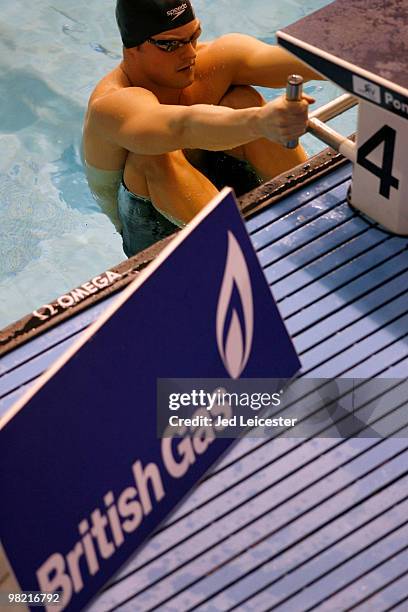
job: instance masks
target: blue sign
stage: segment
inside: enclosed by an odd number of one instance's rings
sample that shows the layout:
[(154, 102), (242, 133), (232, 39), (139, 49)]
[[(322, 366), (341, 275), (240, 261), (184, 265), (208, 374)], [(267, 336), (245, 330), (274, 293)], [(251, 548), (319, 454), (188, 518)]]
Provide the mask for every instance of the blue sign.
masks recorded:
[[(233, 441), (228, 439), (212, 439), (198, 449), (191, 444), (191, 430), (181, 439), (159, 440), (156, 434), (156, 383), (158, 378), (223, 378), (228, 377), (291, 378), (300, 364), (283, 324), (230, 190), (225, 189), (177, 236), (131, 286), (127, 287), (110, 307), (7, 415), (1, 433), (1, 502), (0, 507), (1, 541), (22, 591), (62, 592), (65, 610), (80, 610), (93, 597)], [(176, 470), (189, 444), (189, 461), (186, 469)]]

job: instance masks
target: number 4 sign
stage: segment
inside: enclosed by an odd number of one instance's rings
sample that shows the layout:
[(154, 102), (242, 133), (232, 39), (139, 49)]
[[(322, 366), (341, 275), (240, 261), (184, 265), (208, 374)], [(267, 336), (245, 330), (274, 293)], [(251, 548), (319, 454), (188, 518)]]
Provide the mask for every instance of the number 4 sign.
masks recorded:
[(390, 112), (369, 102), (360, 100), (357, 139), (357, 162), (354, 167), (351, 200), (352, 205), (368, 215), (389, 230), (397, 234), (408, 235), (408, 120)]

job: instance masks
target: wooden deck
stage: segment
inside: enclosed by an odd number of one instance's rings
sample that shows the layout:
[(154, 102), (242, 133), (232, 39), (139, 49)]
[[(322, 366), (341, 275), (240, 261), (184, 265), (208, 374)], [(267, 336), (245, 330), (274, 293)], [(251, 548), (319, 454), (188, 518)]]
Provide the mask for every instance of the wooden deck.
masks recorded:
[[(324, 437), (309, 439), (242, 439), (225, 457), (91, 605), (90, 610), (99, 612), (116, 609), (130, 612), (151, 610), (170, 611), (275, 610), (292, 612), (348, 610), (369, 611), (404, 610), (408, 608), (408, 410), (406, 377), (408, 372), (408, 240), (387, 234), (355, 213), (345, 202), (352, 169), (348, 164), (299, 189), (247, 220), (247, 226), (272, 290), (301, 359), (303, 376), (324, 378), (341, 377), (369, 378), (380, 377), (388, 379), (377, 421), (391, 424), (396, 435), (392, 438), (369, 437), (368, 429), (357, 438)], [(5, 355), (0, 362), (0, 410), (4, 411), (107, 305), (110, 297)]]

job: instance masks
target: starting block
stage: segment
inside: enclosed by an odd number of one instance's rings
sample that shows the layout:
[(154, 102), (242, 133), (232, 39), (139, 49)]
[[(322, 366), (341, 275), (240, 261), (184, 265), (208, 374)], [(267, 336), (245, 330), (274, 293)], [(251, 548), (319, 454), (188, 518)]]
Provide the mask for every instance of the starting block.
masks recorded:
[(337, 0), (332, 3), (278, 32), (277, 39), (279, 44), (321, 74), (359, 99), (358, 125), (355, 146), (349, 141), (348, 151), (354, 150), (354, 155), (343, 153), (354, 162), (350, 202), (354, 206), (394, 233), (408, 235), (408, 75), (407, 67), (408, 49), (408, 0), (390, 0), (386, 3), (375, 0)]

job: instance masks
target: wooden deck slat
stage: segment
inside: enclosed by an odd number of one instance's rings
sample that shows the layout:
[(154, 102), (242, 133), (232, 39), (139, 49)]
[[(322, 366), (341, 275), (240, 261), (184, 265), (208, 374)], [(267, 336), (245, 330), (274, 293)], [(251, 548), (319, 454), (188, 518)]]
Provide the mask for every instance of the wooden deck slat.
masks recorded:
[[(228, 610), (238, 601), (241, 610), (266, 610), (280, 605), (283, 600), (290, 600), (291, 595), (302, 591), (307, 585), (320, 579), (335, 567), (340, 566), (356, 555), (362, 550), (366, 551), (374, 543), (380, 541), (391, 532), (399, 532), (400, 526), (408, 530), (406, 519), (408, 509), (408, 498), (400, 499), (401, 489), (395, 485), (376, 495), (376, 505), (367, 503), (362, 507), (358, 506), (332, 523), (329, 528), (324, 528), (286, 552), (276, 557), (264, 567), (262, 572), (253, 574), (216, 597), (211, 603), (219, 610)], [(373, 514), (374, 508), (382, 513)], [(408, 485), (407, 478), (403, 481)], [(390, 504), (391, 499), (395, 504)]]
[[(324, 487), (312, 486), (294, 502), (283, 506), (268, 514), (266, 518), (254, 521), (242, 532), (230, 537), (226, 543), (215, 551), (202, 555), (184, 570), (172, 573), (171, 584), (176, 584), (178, 592), (174, 597), (168, 598), (169, 590), (166, 585), (155, 584), (150, 590), (130, 603), (142, 610), (169, 604), (176, 609), (189, 609), (199, 603), (205, 593), (207, 597), (226, 587), (229, 583), (240, 579), (252, 569), (259, 567), (271, 556), (271, 552), (281, 549), (285, 544), (305, 537), (324, 522), (332, 521), (336, 516), (359, 503), (399, 475), (406, 473), (407, 467), (408, 452), (402, 457), (390, 458), (399, 450), (407, 448), (408, 444), (406, 440), (385, 441), (349, 464), (347, 470), (341, 470), (334, 476), (325, 479)], [(219, 569), (214, 571), (214, 564), (219, 565)], [(268, 531), (273, 531), (274, 535), (267, 536)], [(383, 466), (381, 470), (374, 469), (379, 465)]]
[[(367, 224), (361, 219), (357, 217), (352, 217), (344, 223), (332, 227), (330, 231), (307, 243), (299, 249), (289, 255), (283, 254), (270, 265), (264, 268), (265, 275), (272, 287), (281, 280), (285, 280), (290, 275), (298, 273), (302, 273), (305, 267), (315, 262), (324, 262), (326, 257), (336, 256), (338, 249), (344, 248), (345, 258), (349, 261), (349, 255), (346, 247), (356, 241), (362, 250), (369, 248), (372, 243), (380, 240), (384, 237), (383, 233), (375, 229), (368, 229)], [(291, 283), (289, 283), (289, 289), (291, 289)]]
[[(323, 610), (345, 610), (355, 604), (371, 590), (375, 591), (378, 586), (378, 572), (369, 571), (375, 566), (381, 566), (380, 570), (383, 579), (390, 579), (402, 572), (408, 572), (408, 524), (388, 535), (372, 546), (365, 546), (363, 551), (349, 562), (347, 562), (329, 575), (318, 581), (310, 587), (304, 589), (295, 597), (290, 599), (284, 604), (279, 605), (279, 611), (288, 612), (314, 610), (318, 607)], [(337, 595), (330, 597), (331, 594), (342, 587), (342, 591)]]
[[(285, 305), (285, 298), (279, 301), (280, 306), (285, 309), (286, 316), (290, 316), (300, 308), (304, 309), (307, 305), (321, 300), (334, 292), (338, 292), (341, 298), (354, 280), (361, 282), (362, 288), (366, 290), (371, 288), (371, 284), (367, 280), (372, 270), (378, 273), (378, 277), (386, 282), (387, 278), (382, 266), (387, 262), (396, 265), (395, 273), (399, 272), (399, 257), (395, 254), (396, 246), (391, 239), (360, 255), (356, 255), (348, 260), (348, 264), (352, 260), (352, 265), (342, 265), (327, 271), (324, 275), (309, 276), (309, 283), (305, 288), (297, 287), (293, 282), (293, 293), (286, 299), (290, 302)], [(408, 272), (408, 253), (404, 249), (401, 254), (402, 268)], [(316, 282), (310, 282), (312, 278), (317, 278)], [(309, 271), (306, 266), (305, 273)]]
[(12, 392), (7, 393), (0, 401), (0, 416), (3, 416), (13, 405), (35, 382), (37, 379), (35, 379), (25, 384), (20, 386)]
[(110, 302), (115, 297), (108, 297), (103, 303), (97, 304), (90, 309), (68, 319), (56, 327), (50, 329), (45, 334), (41, 334), (34, 338), (29, 342), (17, 348), (0, 359), (0, 378), (9, 372), (39, 355), (68, 338), (84, 330), (109, 306)]
[(287, 223), (285, 228), (276, 228), (276, 234), (281, 237), (277, 241), (273, 225), (270, 231), (274, 233), (270, 235), (265, 239), (266, 246), (261, 249), (255, 244), (259, 259), (263, 267), (269, 266), (277, 262), (283, 257), (290, 255), (294, 255), (297, 251), (314, 240), (317, 240), (338, 226), (339, 223), (345, 224), (354, 214), (343, 199), (343, 203), (334, 208), (333, 204), (333, 210), (328, 212), (323, 211), (313, 220), (302, 221), (301, 227), (307, 229), (304, 233), (296, 231), (296, 219), (291, 220), (291, 224)]
[[(280, 308), (283, 315), (293, 334), (306, 327), (313, 325), (328, 315), (340, 308), (344, 308), (360, 298), (378, 289), (381, 290), (383, 285), (404, 272), (408, 271), (408, 252), (405, 251), (396, 255), (391, 259), (377, 266), (373, 272), (368, 272), (349, 282), (336, 291), (314, 301), (312, 297), (311, 302), (303, 303), (294, 295), (289, 304), (281, 303)], [(405, 288), (402, 282), (399, 291)], [(370, 300), (367, 298), (368, 305)], [(303, 297), (308, 299), (307, 295)]]
[[(325, 339), (312, 349), (308, 349), (306, 343), (301, 343), (301, 349), (302, 361), (305, 368), (310, 369), (321, 363), (323, 359), (328, 361), (335, 356), (349, 348), (355, 352), (354, 347), (355, 343), (366, 342), (357, 348), (362, 348), (367, 345), (367, 351), (381, 349), (381, 343), (399, 336), (406, 329), (407, 315), (405, 315), (408, 296), (406, 292), (394, 301), (379, 308), (374, 312), (371, 319), (361, 317), (357, 305), (353, 310), (354, 317), (358, 321), (350, 322), (347, 327), (339, 332), (335, 332), (337, 326), (331, 326), (329, 321), (324, 327)], [(346, 320), (351, 318), (351, 314), (348, 310), (344, 315)], [(372, 353), (368, 352), (361, 355), (369, 355)], [(306, 339), (310, 340), (310, 333)], [(321, 371), (323, 377), (325, 369)], [(339, 373), (341, 370), (342, 366), (339, 366)]]
[(8, 393), (13, 392), (28, 381), (35, 380), (59, 358), (73, 343), (77, 338), (76, 334), (44, 351), (39, 355), (25, 362), (19, 367), (14, 369), (6, 376), (0, 378), (0, 398), (6, 397)]
[(284, 201), (279, 202), (279, 204), (266, 209), (258, 214), (247, 222), (247, 226), (248, 230), (251, 235), (269, 226), (277, 219), (292, 211), (293, 209), (313, 200), (313, 198), (331, 190), (346, 181), (350, 180), (352, 172), (350, 165), (345, 165), (336, 171), (335, 175), (327, 175), (309, 185), (300, 192), (296, 192), (287, 196)]
[[(289, 267), (280, 280), (273, 281), (273, 294), (276, 300), (280, 302), (284, 299), (292, 296), (300, 290), (316, 284), (323, 278), (338, 271), (342, 267), (350, 267), (349, 262), (362, 256), (369, 257), (376, 247), (380, 246), (389, 239), (380, 232), (371, 232), (364, 243), (358, 239), (361, 234), (356, 238), (347, 236), (347, 240), (332, 246), (330, 251), (326, 255), (318, 250), (310, 262), (310, 253), (308, 253), (309, 258), (299, 267), (291, 272)], [(304, 250), (311, 251), (306, 246)], [(290, 274), (290, 283), (288, 277)], [(275, 269), (276, 265), (271, 268)], [(352, 270), (349, 274), (353, 274)]]
[(296, 208), (261, 231), (251, 235), (252, 242), (259, 255), (261, 262), (265, 264), (267, 255), (271, 250), (272, 246), (283, 240), (288, 240), (292, 239), (301, 240), (301, 235), (294, 235), (300, 227), (304, 227), (311, 228), (314, 221), (322, 217), (329, 218), (333, 221), (338, 221), (348, 215), (354, 213), (347, 207), (339, 207), (339, 200), (346, 200), (346, 185), (343, 183), (335, 187), (327, 194), (320, 195)]
[(356, 608), (356, 612), (371, 612), (374, 610), (381, 610), (385, 612), (406, 612), (408, 607), (407, 603), (408, 599), (408, 572), (405, 572), (401, 577), (391, 581), (384, 589), (383, 585), (375, 590), (373, 595), (368, 597), (365, 595), (363, 601), (359, 600)]
[[(345, 371), (345, 375), (354, 376), (358, 378), (366, 375), (371, 376), (388, 376), (387, 371), (388, 367), (397, 363), (408, 356), (407, 333), (399, 341), (395, 342), (381, 350), (377, 350), (374, 354), (368, 353), (369, 357), (365, 359), (365, 363), (362, 361)], [(405, 321), (407, 321), (407, 317), (405, 317)]]
[[(362, 324), (366, 330), (376, 329), (379, 325), (383, 325), (390, 319), (405, 311), (408, 298), (408, 291), (401, 290), (401, 284), (408, 281), (408, 271), (389, 281), (369, 294), (369, 301), (365, 296), (357, 300), (347, 307), (343, 308), (324, 318), (313, 326), (299, 331), (296, 335), (296, 345), (299, 352), (311, 351), (313, 347), (321, 344), (333, 335), (334, 330), (338, 334), (355, 326), (358, 322)], [(318, 336), (313, 333), (314, 329), (318, 330)], [(394, 299), (398, 304), (393, 305)]]
[(405, 359), (403, 359), (397, 363), (398, 364), (392, 366), (387, 372), (387, 376), (396, 378), (401, 378), (406, 377), (408, 370), (408, 357)]

